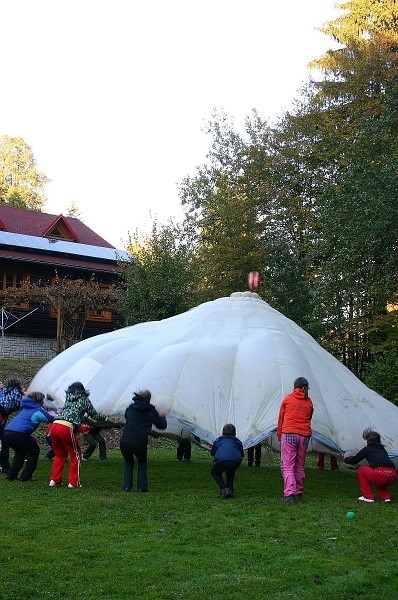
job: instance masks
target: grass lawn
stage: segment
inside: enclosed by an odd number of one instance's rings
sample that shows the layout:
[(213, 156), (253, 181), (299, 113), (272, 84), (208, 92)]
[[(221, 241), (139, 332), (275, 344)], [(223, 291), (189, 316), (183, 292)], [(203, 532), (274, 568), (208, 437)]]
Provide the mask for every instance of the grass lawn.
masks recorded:
[[(316, 470), (314, 455), (308, 458), (305, 494), (301, 503), (293, 505), (282, 504), (282, 484), (278, 455), (273, 455), (259, 468), (247, 468), (245, 461), (236, 476), (236, 499), (222, 500), (210, 475), (210, 455), (204, 450), (194, 447), (192, 463), (176, 462), (176, 444), (167, 440), (157, 440), (149, 453), (149, 494), (121, 493), (123, 462), (118, 450), (109, 451), (107, 463), (100, 463), (97, 451), (82, 468), (83, 489), (48, 488), (50, 464), (41, 453), (35, 483), (10, 482), (0, 475), (0, 489), (3, 517), (1, 535), (1, 599), (135, 599), (194, 600), (325, 599), (398, 600), (398, 502), (366, 504), (358, 502), (359, 490), (355, 471), (343, 467), (337, 472)], [(357, 517), (353, 521), (346, 518), (347, 511), (355, 511)], [(392, 493), (398, 499), (398, 484), (393, 484)]]
[(0, 380), (5, 386), (8, 378), (13, 377), (20, 379), (23, 387), (27, 387), (30, 382), (42, 366), (49, 361), (43, 360), (21, 360), (1, 359), (0, 357)]

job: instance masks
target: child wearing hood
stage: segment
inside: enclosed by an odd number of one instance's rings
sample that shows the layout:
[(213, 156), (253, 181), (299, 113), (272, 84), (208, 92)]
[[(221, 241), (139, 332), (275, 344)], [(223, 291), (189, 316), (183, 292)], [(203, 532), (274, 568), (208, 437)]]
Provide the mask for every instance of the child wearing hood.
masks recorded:
[(89, 426), (84, 424), (87, 415), (96, 421), (105, 421), (107, 418), (107, 414), (98, 413), (92, 404), (89, 398), (89, 391), (85, 389), (81, 382), (75, 382), (70, 385), (66, 391), (66, 397), (62, 413), (55, 419), (51, 429), (51, 437), (52, 445), (55, 455), (52, 467), (51, 477), (49, 486), (54, 487), (62, 485), (63, 470), (68, 454), (70, 458), (68, 488), (81, 488), (80, 479), (80, 467), (82, 456), (80, 446), (76, 434), (79, 431), (89, 431)]
[(36, 439), (32, 434), (42, 422), (47, 423), (51, 422), (56, 418), (43, 408), (43, 403), (45, 396), (40, 392), (32, 392), (22, 399), (22, 410), (13, 418), (5, 429), (5, 434), (8, 445), (14, 450), (15, 456), (6, 476), (7, 480), (14, 480), (18, 478), (19, 472), (24, 464), (25, 459), (27, 459), (26, 464), (19, 481), (35, 481), (33, 474), (36, 468), (40, 451), (40, 448)]
[(312, 432), (311, 427), (311, 421), (313, 413), (313, 404), (308, 395), (309, 384), (306, 378), (298, 377), (294, 382), (294, 391), (283, 398), (279, 413), (277, 428), (277, 434), (281, 447), (281, 463), (284, 482), (284, 502), (293, 503), (301, 499), (304, 488), (305, 472), (304, 468), (307, 449)]
[(153, 425), (162, 430), (167, 429), (167, 422), (164, 415), (160, 415), (154, 406), (150, 404), (151, 394), (148, 390), (144, 390), (134, 393), (133, 401), (125, 411), (125, 417), (126, 421), (120, 441), (120, 449), (124, 459), (124, 480), (122, 491), (129, 492), (133, 486), (133, 476), (135, 457), (138, 464), (137, 492), (148, 492), (147, 465), (147, 453), (148, 437)]

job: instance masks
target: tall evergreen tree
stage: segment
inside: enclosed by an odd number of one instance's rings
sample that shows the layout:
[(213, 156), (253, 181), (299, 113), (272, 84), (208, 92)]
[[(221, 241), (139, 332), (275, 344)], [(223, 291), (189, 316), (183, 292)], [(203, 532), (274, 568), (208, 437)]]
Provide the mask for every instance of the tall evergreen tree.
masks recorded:
[[(362, 375), (373, 352), (384, 345), (386, 332), (380, 334), (380, 317), (386, 314), (386, 306), (394, 295), (397, 271), (396, 248), (398, 236), (397, 225), (397, 146), (396, 142), (397, 118), (398, 12), (394, 1), (354, 0), (340, 5), (345, 11), (343, 15), (326, 26), (322, 31), (333, 36), (342, 46), (312, 64), (325, 70), (325, 79), (317, 84), (311, 107), (318, 116), (323, 147), (331, 149), (329, 155), (333, 164), (321, 200), (321, 235), (316, 246), (321, 263), (316, 281), (315, 298), (320, 320), (324, 323), (327, 334), (324, 341), (330, 344), (330, 349), (337, 355), (358, 375)], [(337, 142), (333, 153), (333, 139)]]
[(323, 260), (317, 281), (318, 305), (328, 317), (330, 331), (337, 346), (333, 350), (341, 353), (347, 363), (354, 372), (361, 374), (364, 362), (370, 359), (371, 354), (384, 346), (386, 331), (380, 321), (381, 315), (387, 316), (387, 304), (393, 302), (397, 292), (398, 264), (397, 252), (398, 234), (398, 184), (397, 103), (384, 103), (384, 116), (368, 120), (345, 155), (346, 168), (340, 170), (333, 185), (327, 191), (322, 213), (323, 237), (317, 248)]

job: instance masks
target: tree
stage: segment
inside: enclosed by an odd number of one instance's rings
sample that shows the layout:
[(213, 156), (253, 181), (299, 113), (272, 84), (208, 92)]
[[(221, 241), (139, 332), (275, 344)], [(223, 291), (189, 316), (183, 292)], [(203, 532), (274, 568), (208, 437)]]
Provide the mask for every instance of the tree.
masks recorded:
[(384, 397), (398, 406), (398, 355), (396, 351), (391, 350), (379, 355), (376, 359), (373, 364), (369, 365), (365, 373), (363, 378), (366, 385), (377, 392)]
[(81, 214), (79, 209), (75, 201), (73, 200), (72, 200), (67, 208), (67, 215), (65, 216), (69, 217), (81, 219)]
[(131, 260), (121, 262), (123, 282), (118, 291), (121, 308), (124, 315), (130, 325), (142, 322), (167, 318), (182, 313), (195, 304), (195, 283), (194, 252), (193, 237), (188, 222), (184, 224), (176, 224), (171, 221), (165, 225), (161, 225), (154, 220), (151, 234), (141, 237), (138, 232), (130, 240), (128, 251), (131, 256)]
[(316, 248), (322, 258), (322, 264), (317, 281), (319, 307), (323, 306), (324, 314), (329, 315), (329, 330), (337, 345), (334, 349), (335, 354), (339, 346), (345, 361), (356, 374), (360, 374), (366, 361), (385, 344), (387, 329), (381, 325), (381, 319), (388, 319), (387, 304), (393, 302), (397, 292), (398, 264), (396, 249), (398, 234), (397, 212), (398, 208), (396, 192), (398, 188), (398, 147), (396, 141), (398, 126), (396, 104), (395, 100), (391, 105), (385, 101), (383, 116), (369, 119), (345, 154), (346, 168), (340, 170), (326, 195), (321, 216), (323, 227), (323, 238)]
[(389, 341), (387, 306), (396, 293), (397, 263), (396, 255), (397, 225), (397, 152), (396, 135), (397, 131), (398, 15), (396, 2), (391, 0), (355, 0), (339, 4), (345, 13), (322, 29), (342, 45), (311, 64), (324, 70), (325, 78), (315, 85), (315, 92), (310, 102), (308, 114), (318, 119), (320, 143), (331, 161), (328, 176), (320, 199), (320, 235), (313, 247), (319, 266), (313, 290), (317, 319), (325, 325), (324, 343), (358, 376), (362, 376), (375, 356)]
[(57, 353), (71, 346), (82, 339), (85, 325), (87, 312), (94, 310), (100, 310), (108, 308), (117, 304), (117, 295), (114, 285), (103, 289), (93, 276), (88, 282), (82, 279), (72, 280), (56, 276), (55, 285), (51, 287), (45, 288), (45, 303), (53, 310), (57, 317)]
[(22, 138), (14, 138), (4, 135), (0, 140), (0, 203), (15, 207), (41, 211), (46, 199), (43, 189), (45, 184), (49, 182), (48, 178), (37, 170), (36, 163), (31, 149)]
[(203, 207), (199, 226), (200, 234), (197, 254), (199, 274), (201, 301), (208, 300), (223, 296), (229, 295), (233, 292), (247, 289), (247, 274), (253, 270), (261, 270), (264, 265), (264, 257), (261, 250), (260, 227), (256, 212), (246, 195), (244, 188), (240, 189), (229, 182), (226, 176), (220, 175), (218, 183), (211, 202)]
[[(310, 82), (293, 110), (271, 127), (256, 114), (245, 122), (245, 134), (239, 134), (223, 115), (215, 115), (207, 130), (212, 139), (206, 163), (198, 168), (195, 176), (185, 178), (180, 188), (181, 200), (198, 229), (198, 255), (206, 267), (207, 279), (203, 276), (204, 285), (214, 294), (225, 290), (235, 277), (236, 264), (244, 266), (248, 251), (239, 236), (243, 223), (253, 223), (249, 249), (263, 263), (255, 269), (263, 274), (262, 296), (319, 339), (358, 376), (363, 376), (376, 357), (387, 348), (397, 349), (393, 322), (385, 307), (396, 298), (398, 231), (397, 227), (398, 147), (396, 142), (398, 129), (398, 4), (393, 0), (354, 0), (341, 3), (342, 15), (324, 27), (323, 32), (333, 36), (340, 46), (311, 64), (324, 72), (323, 80)], [(224, 279), (217, 289), (217, 271)]]
[(251, 186), (255, 188), (255, 201), (262, 225), (265, 257), (265, 274), (267, 289), (272, 305), (301, 326), (313, 330), (311, 316), (312, 311), (310, 291), (314, 275), (314, 268), (312, 250), (313, 243), (319, 234), (319, 207), (318, 198), (325, 180), (326, 162), (325, 157), (317, 151), (317, 129), (315, 123), (306, 116), (306, 103), (297, 104), (295, 115), (287, 113), (271, 128), (265, 131), (259, 119), (252, 122), (249, 130), (253, 141), (248, 154), (249, 160), (246, 175)]
[(107, 288), (102, 288), (94, 278), (88, 282), (81, 279), (75, 280), (64, 279), (57, 276), (54, 286), (42, 286), (32, 285), (26, 282), (18, 288), (9, 288), (0, 290), (0, 306), (12, 307), (24, 303), (35, 304), (52, 310), (57, 318), (57, 331), (56, 348), (57, 354), (82, 339), (86, 318), (86, 312), (95, 309), (99, 310), (113, 306), (117, 303), (117, 296), (114, 286)]
[(197, 255), (200, 284), (198, 290), (200, 300), (205, 301), (247, 288), (247, 274), (253, 270), (262, 271), (264, 267), (264, 256), (259, 215), (245, 176), (247, 161), (248, 144), (225, 114), (216, 112), (207, 124), (205, 131), (211, 138), (210, 149), (207, 155), (207, 161), (197, 169), (196, 175), (185, 177), (180, 185), (180, 196), (187, 215), (197, 231), (198, 246)]
[(321, 31), (339, 43), (340, 47), (334, 50), (330, 50), (322, 57), (312, 62), (310, 66), (321, 69), (325, 78), (318, 83), (318, 92), (314, 99), (329, 109), (343, 106), (347, 129), (351, 124), (355, 132), (362, 120), (379, 114), (384, 94), (388, 93), (395, 84), (398, 74), (398, 7), (395, 0), (350, 0), (338, 3), (342, 13), (339, 17), (322, 27)]
[(306, 153), (311, 137), (304, 128), (298, 129), (288, 117), (277, 127), (272, 128), (255, 113), (245, 121), (245, 136), (237, 132), (233, 124), (222, 114), (216, 114), (206, 129), (212, 138), (207, 163), (198, 168), (196, 176), (185, 178), (180, 187), (181, 199), (199, 232), (198, 253), (204, 291), (211, 298), (232, 293), (246, 285), (247, 273), (254, 269), (263, 275), (263, 283), (260, 292), (261, 296), (286, 315), (302, 325), (310, 323), (310, 307), (307, 283), (311, 280), (308, 260), (311, 237), (316, 227), (316, 212), (314, 208), (314, 170)]

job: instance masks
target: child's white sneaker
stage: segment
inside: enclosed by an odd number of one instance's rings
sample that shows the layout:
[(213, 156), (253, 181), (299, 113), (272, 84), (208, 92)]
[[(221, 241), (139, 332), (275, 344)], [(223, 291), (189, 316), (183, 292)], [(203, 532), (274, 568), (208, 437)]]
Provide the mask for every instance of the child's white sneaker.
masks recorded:
[(58, 487), (62, 485), (62, 483), (57, 483), (53, 480), (50, 480), (49, 485), (49, 487)]
[(357, 500), (369, 503), (373, 503), (374, 501), (374, 500), (366, 498), (367, 497), (361, 496), (357, 498), (359, 499)]

